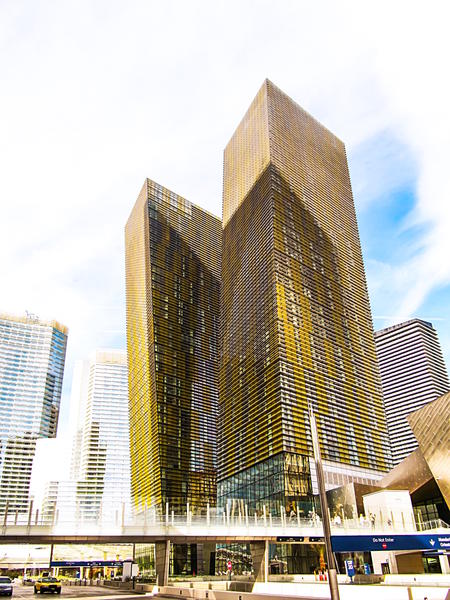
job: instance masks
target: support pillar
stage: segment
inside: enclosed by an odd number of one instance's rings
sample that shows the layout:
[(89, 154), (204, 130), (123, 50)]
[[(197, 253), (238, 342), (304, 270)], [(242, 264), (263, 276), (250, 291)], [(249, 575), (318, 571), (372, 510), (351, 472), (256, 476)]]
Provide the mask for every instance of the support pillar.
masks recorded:
[(250, 549), (252, 558), (253, 566), (255, 577), (255, 581), (262, 582), (267, 582), (268, 580), (269, 547), (269, 543), (268, 540), (260, 542), (256, 542), (250, 543)]
[(450, 574), (449, 557), (449, 555), (441, 554), (440, 553), (439, 558), (441, 569), (442, 574)]
[(168, 585), (169, 572), (170, 552), (170, 540), (166, 540), (165, 542), (155, 542), (155, 560), (156, 582), (157, 586), (163, 587)]
[(8, 514), (9, 506), (9, 500), (7, 500), (6, 503), (4, 511), (3, 529), (3, 533), (7, 532), (6, 531)]
[(388, 559), (388, 561), (390, 569), (391, 574), (398, 574), (398, 569), (396, 557), (396, 553), (394, 552), (389, 552)]
[[(203, 575), (215, 575), (214, 570), (215, 571), (214, 566), (211, 561), (211, 555), (214, 559), (216, 549), (216, 545), (213, 543), (202, 543), (203, 559)], [(214, 571), (211, 574), (211, 569), (213, 567)]]
[(51, 564), (53, 560), (54, 545), (52, 543), (50, 547), (49, 565), (49, 570), (52, 569), (52, 573), (54, 573), (54, 570), (52, 568), (52, 564)]

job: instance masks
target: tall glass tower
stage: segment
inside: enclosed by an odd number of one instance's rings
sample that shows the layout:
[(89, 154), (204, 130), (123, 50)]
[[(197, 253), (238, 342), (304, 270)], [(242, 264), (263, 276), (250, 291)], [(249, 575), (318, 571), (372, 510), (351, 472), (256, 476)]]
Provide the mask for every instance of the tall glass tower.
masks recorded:
[[(118, 524), (131, 514), (128, 397), (128, 373), (126, 351), (116, 349), (101, 349), (93, 352), (89, 358), (75, 363), (70, 402), (70, 419), (72, 439), (72, 451), (70, 479), (45, 481), (41, 476), (34, 484), (37, 497), (42, 496), (41, 511), (42, 521), (50, 524), (54, 522), (69, 523), (88, 521)], [(42, 462), (47, 442), (39, 442), (37, 453), (37, 463)]]
[(79, 397), (77, 425), (75, 433), (72, 462), (72, 476), (76, 481), (76, 493), (77, 515), (84, 519), (89, 518), (96, 520), (112, 514), (123, 506), (128, 513), (130, 509), (130, 475), (128, 397), (128, 376), (126, 352), (122, 350), (108, 349), (96, 351), (88, 361), (81, 361), (75, 372), (72, 401)]
[(127, 334), (129, 378), (131, 474), (132, 497), (136, 509), (169, 503), (174, 512), (185, 511), (187, 502), (195, 510), (216, 502), (216, 428), (218, 385), (218, 365), (217, 356), (220, 274), (221, 224), (219, 219), (147, 178), (126, 225), (126, 264)]
[(1, 314), (0, 321), (0, 512), (4, 512), (7, 504), (10, 512), (26, 512), (29, 499), (29, 492), (33, 460), (38, 439), (55, 437), (57, 428), (62, 387), (67, 339), (67, 328), (55, 321), (48, 322), (40, 321), (36, 316), (20, 317)]
[(221, 316), (221, 362), (220, 371), (218, 497), (221, 504), (240, 498), (261, 509), (264, 504), (279, 514), (280, 506), (287, 511), (307, 511), (314, 488), (314, 473), (311, 460), (312, 449), (307, 406), (311, 402), (316, 412), (327, 483), (329, 488), (351, 480), (371, 482), (390, 466), (390, 453), (380, 388), (369, 301), (344, 144), (267, 79), (226, 147), (224, 157), (222, 287)]

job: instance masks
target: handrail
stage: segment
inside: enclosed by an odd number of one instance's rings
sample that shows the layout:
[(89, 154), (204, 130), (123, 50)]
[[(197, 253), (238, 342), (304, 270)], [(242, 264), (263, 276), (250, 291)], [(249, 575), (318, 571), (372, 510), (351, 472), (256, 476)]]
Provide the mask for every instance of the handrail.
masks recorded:
[[(33, 506), (31, 502), (28, 509), (20, 513), (16, 511), (8, 513), (8, 506), (0, 517), (2, 524), (0, 537), (17, 533), (22, 535), (26, 532), (53, 532), (57, 533), (67, 531), (71, 535), (81, 535), (86, 532), (102, 534), (113, 531), (117, 533), (130, 531), (135, 528), (141, 531), (168, 531), (181, 530), (185, 532), (195, 529), (223, 531), (234, 530), (253, 532), (256, 530), (275, 531), (277, 535), (301, 535), (302, 531), (312, 531), (317, 536), (322, 530), (322, 521), (316, 513), (311, 513), (307, 518), (298, 514), (287, 515), (282, 512), (276, 515), (266, 511), (250, 512), (245, 504), (245, 512), (238, 511), (233, 513), (228, 510), (222, 511), (208, 507), (204, 515), (195, 514), (189, 508), (182, 514), (175, 514), (167, 504), (164, 511), (151, 507), (147, 508), (136, 515), (132, 515), (123, 505), (117, 510), (101, 511), (100, 516), (94, 511), (79, 517), (65, 518), (57, 513), (49, 515), (37, 510), (33, 512)], [(334, 535), (350, 532), (363, 533), (379, 532), (396, 534), (441, 529), (449, 529), (450, 525), (439, 519), (416, 524), (409, 513), (408, 518), (381, 520), (373, 523), (361, 517), (357, 519), (340, 518), (332, 520), (331, 527)]]

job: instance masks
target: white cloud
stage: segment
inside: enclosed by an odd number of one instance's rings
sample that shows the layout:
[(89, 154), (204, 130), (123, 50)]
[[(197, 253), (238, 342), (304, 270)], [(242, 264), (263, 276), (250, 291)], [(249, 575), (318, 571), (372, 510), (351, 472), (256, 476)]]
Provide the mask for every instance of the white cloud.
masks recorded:
[[(409, 260), (393, 269), (391, 284), (397, 288), (398, 292), (394, 302), (396, 306), (396, 316), (393, 320), (399, 320), (416, 312), (430, 293), (438, 286), (450, 283), (450, 235), (450, 180), (447, 174), (450, 143), (450, 121), (448, 117), (448, 107), (450, 103), (450, 81), (445, 75), (450, 48), (446, 25), (450, 16), (450, 8), (446, 2), (437, 2), (427, 11), (420, 2), (404, 3), (382, 3), (372, 16), (370, 27), (365, 27), (365, 33), (373, 46), (376, 80), (388, 104), (393, 126), (398, 135), (413, 152), (417, 163), (417, 204), (405, 223), (406, 228), (420, 227), (412, 243), (413, 255)], [(361, 7), (355, 7), (362, 20)]]
[[(447, 173), (449, 134), (447, 3), (436, 2), (426, 11), (422, 2), (276, 2), (137, 1), (124, 3), (111, 0), (32, 3), (15, 0), (0, 5), (0, 36), (2, 91), (0, 99), (1, 222), (0, 249), (1, 255), (2, 309), (18, 313), (26, 309), (66, 322), (70, 328), (69, 371), (74, 359), (87, 355), (94, 346), (109, 345), (124, 324), (123, 310), (103, 311), (97, 306), (124, 305), (123, 227), (146, 175), (217, 214), (221, 212), (222, 150), (266, 75), (348, 143), (349, 151), (389, 130), (413, 156), (417, 170), (417, 205), (408, 223), (424, 225), (415, 255), (405, 264), (389, 265), (384, 282), (397, 292), (392, 302), (397, 315), (411, 315), (435, 287), (449, 282), (449, 180)], [(379, 179), (388, 178), (386, 164)]]

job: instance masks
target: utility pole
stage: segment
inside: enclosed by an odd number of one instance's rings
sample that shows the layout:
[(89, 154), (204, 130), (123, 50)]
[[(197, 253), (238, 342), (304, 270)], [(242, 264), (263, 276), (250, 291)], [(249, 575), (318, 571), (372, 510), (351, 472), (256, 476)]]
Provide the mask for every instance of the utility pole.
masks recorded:
[(319, 440), (317, 430), (315, 415), (310, 403), (308, 407), (315, 463), (322, 515), (322, 519), (326, 552), (327, 556), (328, 578), (331, 596), (331, 600), (340, 600), (335, 561), (331, 543), (331, 533), (328, 506), (325, 488), (324, 479)]

